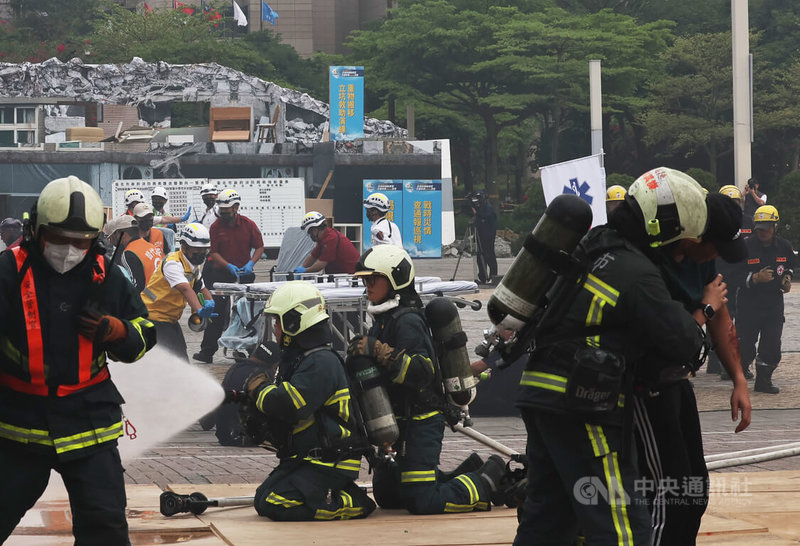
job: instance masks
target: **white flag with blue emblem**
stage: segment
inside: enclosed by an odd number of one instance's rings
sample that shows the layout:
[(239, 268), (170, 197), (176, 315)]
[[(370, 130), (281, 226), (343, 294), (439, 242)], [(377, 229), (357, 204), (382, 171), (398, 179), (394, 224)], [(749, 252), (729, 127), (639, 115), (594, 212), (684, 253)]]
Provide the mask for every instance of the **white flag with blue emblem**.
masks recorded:
[(577, 195), (583, 199), (591, 206), (593, 214), (592, 227), (606, 223), (606, 207), (605, 202), (606, 192), (605, 171), (601, 163), (601, 154), (590, 156), (547, 166), (541, 168), (541, 177), (545, 203), (549, 204), (557, 195), (568, 193)]

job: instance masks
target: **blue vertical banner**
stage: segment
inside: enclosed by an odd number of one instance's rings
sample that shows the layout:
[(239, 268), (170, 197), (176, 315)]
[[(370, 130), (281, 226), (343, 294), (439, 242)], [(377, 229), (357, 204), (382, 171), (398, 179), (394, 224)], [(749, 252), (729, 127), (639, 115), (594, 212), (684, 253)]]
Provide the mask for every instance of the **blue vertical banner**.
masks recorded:
[(330, 137), (332, 141), (343, 140), (351, 140), (364, 137), (364, 66), (330, 66), (329, 71), (330, 77), (329, 81), (330, 109)]
[[(390, 209), (387, 214), (387, 218), (399, 226), (402, 236), (403, 222), (403, 210), (402, 206), (403, 196), (403, 180), (363, 180), (363, 199), (366, 199), (370, 194), (378, 192), (386, 195), (389, 200)], [(362, 207), (362, 249), (365, 250), (371, 247), (371, 222), (367, 219), (366, 210)]]
[(442, 180), (403, 180), (403, 224), (401, 228), (404, 248), (412, 258), (441, 258), (442, 224)]

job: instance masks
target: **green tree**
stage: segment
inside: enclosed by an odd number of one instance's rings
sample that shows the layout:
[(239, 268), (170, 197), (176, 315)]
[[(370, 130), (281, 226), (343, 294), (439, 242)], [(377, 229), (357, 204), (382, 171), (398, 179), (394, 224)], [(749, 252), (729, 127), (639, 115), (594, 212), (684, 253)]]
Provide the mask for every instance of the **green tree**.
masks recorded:
[(643, 107), (642, 93), (646, 80), (656, 73), (660, 65), (658, 57), (666, 48), (671, 35), (669, 23), (663, 21), (641, 25), (631, 17), (604, 10), (596, 13), (572, 14), (556, 7), (537, 14), (516, 18), (498, 34), (498, 62), (513, 68), (514, 72), (523, 74), (525, 87), (533, 91), (526, 98), (532, 101), (536, 112), (540, 117), (550, 144), (549, 164), (566, 158), (559, 154), (561, 132), (571, 129), (570, 124), (564, 124), (580, 113), (581, 133), (586, 142), (584, 150), (588, 153), (588, 119), (589, 101), (588, 60), (600, 58), (603, 68), (603, 99), (605, 112), (610, 115), (633, 114)]
[(689, 157), (699, 152), (706, 156), (705, 166), (716, 178), (719, 159), (723, 156), (731, 153), (733, 136), (732, 114), (731, 35), (727, 32), (679, 37), (664, 56), (669, 72), (652, 84), (652, 104), (642, 120), (646, 130), (645, 141), (652, 146), (662, 146), (668, 153), (683, 153)]
[(760, 175), (767, 172), (770, 178), (779, 178), (786, 173), (797, 170), (800, 159), (800, 109), (796, 100), (800, 93), (800, 59), (785, 68), (768, 68), (761, 66), (755, 70), (754, 111), (755, 144), (754, 149), (754, 166)]

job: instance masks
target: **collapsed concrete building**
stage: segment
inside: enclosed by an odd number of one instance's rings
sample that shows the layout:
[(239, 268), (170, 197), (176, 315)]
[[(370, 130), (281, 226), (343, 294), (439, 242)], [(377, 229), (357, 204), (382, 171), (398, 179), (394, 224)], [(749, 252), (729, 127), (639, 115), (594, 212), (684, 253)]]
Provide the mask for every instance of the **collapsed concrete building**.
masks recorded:
[[(45, 182), (72, 173), (93, 184), (107, 201), (112, 181), (125, 178), (226, 177), (257, 178), (275, 176), (304, 178), (308, 197), (314, 197), (328, 180), (326, 197), (335, 198), (334, 216), (342, 222), (361, 222), (361, 188), (364, 179), (445, 179), (444, 208), (452, 212), (452, 196), (448, 165), (443, 171), (441, 145), (407, 141), (407, 130), (388, 121), (366, 118), (364, 124), (365, 138), (346, 142), (325, 142), (329, 117), (329, 104), (304, 94), (214, 63), (175, 65), (162, 62), (146, 62), (138, 58), (124, 64), (86, 64), (77, 58), (64, 62), (54, 58), (40, 63), (0, 64), (0, 216), (17, 216), (29, 209)], [(193, 103), (213, 108), (248, 108), (250, 113), (247, 140), (231, 141), (209, 136), (213, 127), (171, 127), (170, 104)], [(96, 128), (94, 143), (67, 138), (82, 128)], [(259, 138), (257, 126), (265, 121), (275, 125), (272, 139)]]

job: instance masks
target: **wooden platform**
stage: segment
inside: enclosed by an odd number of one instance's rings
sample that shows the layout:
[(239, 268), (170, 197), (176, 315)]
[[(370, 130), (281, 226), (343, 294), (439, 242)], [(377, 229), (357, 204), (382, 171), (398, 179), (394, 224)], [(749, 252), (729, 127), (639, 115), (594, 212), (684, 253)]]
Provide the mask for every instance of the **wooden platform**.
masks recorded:
[[(358, 544), (429, 545), (491, 545), (512, 544), (516, 528), (516, 510), (495, 507), (490, 512), (433, 516), (415, 516), (402, 511), (378, 510), (367, 519), (361, 520), (303, 523), (277, 523), (258, 516), (251, 507), (210, 508), (202, 515), (181, 514), (167, 518), (158, 512), (159, 487), (146, 485), (129, 485), (127, 489), (130, 536), (133, 545), (176, 543), (189, 543), (196, 546), (269, 544), (349, 545)], [(792, 471), (713, 474), (711, 502), (703, 521), (697, 543), (707, 545), (800, 545), (800, 472)], [(51, 489), (27, 515), (6, 544), (12, 546), (72, 544), (69, 508), (63, 490)], [(176, 485), (169, 488), (178, 493), (202, 492), (211, 498), (253, 495), (256, 486), (248, 484), (230, 485)]]

